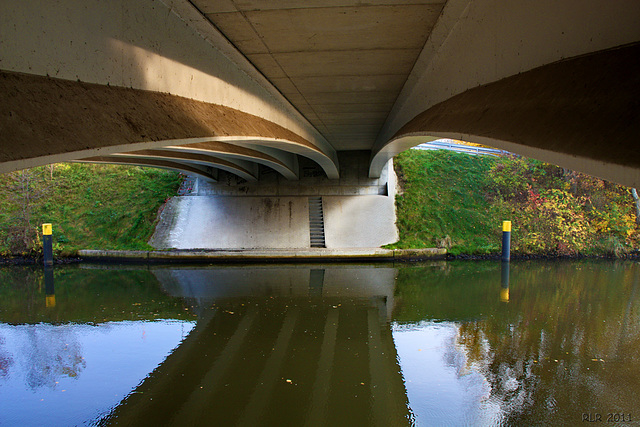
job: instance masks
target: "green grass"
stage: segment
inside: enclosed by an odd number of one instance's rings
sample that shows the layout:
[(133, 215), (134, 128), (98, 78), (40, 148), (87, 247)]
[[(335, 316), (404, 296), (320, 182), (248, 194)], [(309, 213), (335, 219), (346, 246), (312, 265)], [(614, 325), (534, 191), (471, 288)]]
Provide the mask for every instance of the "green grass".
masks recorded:
[(489, 213), (490, 204), (485, 197), (486, 190), (485, 177), (496, 160), (489, 157), (472, 156), (440, 150), (436, 151), (409, 150), (400, 154), (394, 160), (404, 192), (396, 198), (398, 214), (397, 224), (401, 238), (391, 248), (448, 247), (451, 253), (486, 253), (499, 250), (494, 231), (501, 226), (502, 218), (493, 218)]
[(398, 248), (446, 247), (451, 254), (495, 254), (500, 252), (502, 220), (513, 221), (512, 238), (512, 252), (518, 254), (613, 256), (622, 257), (639, 249), (640, 235), (630, 189), (619, 185), (535, 160), (512, 156), (498, 158), (460, 154), (442, 150), (436, 151), (407, 150), (396, 157), (394, 163), (403, 191), (396, 197), (397, 221), (400, 241), (387, 247)]
[[(0, 176), (0, 251), (5, 254), (28, 251), (16, 236), (25, 229), (32, 229), (36, 251), (38, 245), (37, 234), (41, 223), (53, 223), (54, 246), (64, 254), (69, 254), (78, 249), (149, 249), (147, 242), (154, 230), (158, 209), (170, 197), (176, 194), (181, 178), (177, 172), (131, 166), (76, 164), (77, 163), (41, 167)], [(25, 218), (24, 208), (28, 205), (30, 212), (28, 222)]]
[[(409, 150), (397, 156), (394, 162), (403, 191), (396, 198), (399, 241), (387, 247), (401, 248), (445, 247), (453, 254), (490, 254), (500, 252), (502, 220), (513, 220), (512, 251), (521, 254), (594, 255), (623, 256), (638, 249), (640, 238), (632, 197), (628, 188), (541, 162), (524, 158), (472, 156), (445, 151)], [(129, 166), (73, 164), (47, 166), (0, 175), (0, 255), (37, 255), (40, 249), (40, 224), (47, 222), (53, 223), (54, 247), (59, 256), (68, 256), (78, 249), (150, 249), (147, 243), (154, 230), (158, 211), (165, 201), (175, 194), (182, 178), (177, 172)]]

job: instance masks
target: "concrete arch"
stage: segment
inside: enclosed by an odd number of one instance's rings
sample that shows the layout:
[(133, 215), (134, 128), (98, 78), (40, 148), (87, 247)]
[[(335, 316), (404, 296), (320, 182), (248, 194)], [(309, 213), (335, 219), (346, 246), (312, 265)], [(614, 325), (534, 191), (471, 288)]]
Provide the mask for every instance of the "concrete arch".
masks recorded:
[(299, 141), (276, 138), (235, 137), (224, 137), (216, 139), (244, 147), (249, 147), (270, 155), (277, 156), (279, 152), (285, 152), (306, 157), (314, 161), (320, 165), (329, 179), (339, 179), (339, 173), (337, 153), (335, 151), (329, 152), (321, 150), (308, 144), (300, 143)]
[(253, 163), (241, 160), (230, 161), (217, 157), (205, 154), (178, 152), (167, 150), (141, 150), (131, 152), (114, 154), (108, 158), (123, 159), (129, 159), (133, 160), (140, 159), (155, 161), (156, 160), (176, 162), (182, 164), (199, 165), (216, 169), (221, 169), (236, 175), (248, 181), (257, 181), (257, 166)]
[(550, 162), (634, 187), (640, 186), (640, 151), (638, 143), (640, 132), (640, 110), (637, 103), (640, 96), (640, 42), (630, 45), (560, 61), (463, 92), (422, 112), (406, 124), (387, 142), (373, 150), (369, 173), (371, 177), (376, 177), (389, 159), (404, 150), (423, 142), (445, 137), (481, 143)]
[[(215, 141), (239, 145), (252, 141), (268, 150), (260, 150), (274, 159), (256, 153), (256, 158), (274, 163), (291, 180), (295, 174), (295, 160), (290, 157), (299, 154), (310, 158), (320, 164), (329, 178), (338, 178), (337, 155), (334, 149), (316, 145), (288, 129), (259, 117), (227, 107), (163, 93), (85, 83), (0, 71), (0, 93), (8, 94), (0, 105), (0, 115), (3, 119), (1, 140), (6, 142), (0, 155), (0, 173), (51, 163), (132, 151)], [(277, 150), (292, 154), (285, 162), (286, 154), (276, 154)]]
[(289, 153), (281, 152), (279, 156), (272, 155), (248, 148), (236, 145), (218, 141), (208, 141), (177, 146), (167, 146), (165, 150), (170, 150), (179, 153), (201, 153), (231, 160), (236, 159), (236, 160), (253, 162), (257, 164), (261, 164), (277, 171), (287, 179), (292, 180), (297, 180), (299, 176), (297, 159), (296, 155)]
[(202, 167), (171, 161), (136, 158), (138, 159), (112, 156), (100, 156), (96, 157), (86, 158), (78, 162), (86, 163), (109, 164), (130, 165), (165, 169), (181, 171), (190, 174), (195, 174), (203, 177), (209, 180), (216, 182), (217, 180), (210, 168)]
[[(302, 140), (325, 151), (334, 149), (325, 139), (253, 65), (188, 1), (170, 1), (140, 0), (135, 2), (117, 0), (107, 3), (97, 0), (62, 0), (44, 14), (40, 1), (27, 0), (19, 3), (0, 3), (0, 26), (3, 30), (3, 41), (0, 45), (1, 69), (7, 72), (33, 76), (54, 77), (73, 83), (81, 81), (112, 88), (118, 87), (174, 96), (181, 99), (216, 105), (225, 110), (241, 112), (287, 130)], [(255, 128), (247, 133), (222, 130), (211, 135), (234, 135), (275, 136)], [(251, 120), (243, 120), (230, 127), (255, 127)], [(32, 101), (42, 107), (48, 104), (46, 97)], [(60, 90), (66, 86), (49, 81), (53, 88)], [(17, 93), (10, 87), (0, 93), (11, 95)], [(103, 117), (113, 113), (105, 110)], [(60, 100), (66, 97), (60, 93)], [(113, 99), (111, 105), (118, 104)]]

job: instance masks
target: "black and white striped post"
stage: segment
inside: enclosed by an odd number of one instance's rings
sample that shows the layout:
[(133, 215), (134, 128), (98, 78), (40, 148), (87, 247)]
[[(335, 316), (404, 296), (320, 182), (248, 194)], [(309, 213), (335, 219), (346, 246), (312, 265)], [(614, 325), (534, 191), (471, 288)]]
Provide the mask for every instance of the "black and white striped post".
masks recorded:
[(503, 223), (502, 246), (502, 262), (510, 262), (510, 253), (511, 231), (511, 221), (506, 221), (506, 219)]

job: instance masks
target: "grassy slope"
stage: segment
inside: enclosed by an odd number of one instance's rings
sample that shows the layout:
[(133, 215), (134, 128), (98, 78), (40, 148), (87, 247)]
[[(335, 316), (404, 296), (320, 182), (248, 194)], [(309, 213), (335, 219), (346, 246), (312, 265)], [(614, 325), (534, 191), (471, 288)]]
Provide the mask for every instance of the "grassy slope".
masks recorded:
[[(28, 171), (31, 175), (29, 193), (40, 197), (30, 202), (31, 214), (30, 223), (34, 233), (39, 229), (41, 223), (48, 222), (53, 223), (54, 241), (58, 249), (68, 253), (74, 250), (87, 248), (104, 249), (149, 249), (147, 242), (154, 229), (158, 209), (168, 197), (175, 195), (181, 180), (179, 173), (159, 169), (109, 165), (69, 164), (56, 164), (52, 174), (50, 167), (35, 168)], [(26, 223), (20, 209), (25, 205), (25, 198), (20, 195), (25, 193), (24, 184), (18, 182), (21, 171), (1, 176), (0, 201), (0, 251), (7, 253), (10, 249), (11, 227)]]
[(427, 151), (409, 150), (396, 157), (395, 164), (404, 192), (396, 198), (400, 241), (390, 247), (406, 248), (427, 247), (449, 247), (451, 253), (485, 254), (500, 252), (502, 220), (513, 220), (512, 247), (514, 252), (523, 254), (590, 255), (623, 255), (638, 248), (640, 230), (636, 225), (632, 199), (628, 188), (537, 161), (521, 158), (499, 158), (472, 156), (445, 151)]
[(484, 177), (495, 162), (494, 158), (473, 156), (445, 151), (427, 151), (409, 150), (397, 156), (395, 162), (404, 193), (397, 198), (398, 219), (397, 223), (401, 238), (399, 242), (391, 247), (404, 248), (412, 248), (442, 246), (449, 246), (448, 240), (452, 241), (451, 253), (490, 252), (498, 250), (495, 238), (496, 225), (501, 219), (492, 218), (488, 211), (490, 206), (485, 196)]
[[(533, 160), (471, 156), (444, 151), (427, 151), (409, 150), (396, 157), (395, 163), (404, 191), (397, 199), (400, 241), (390, 246), (399, 248), (446, 247), (454, 254), (465, 253), (482, 254), (499, 252), (502, 219), (513, 220), (512, 249), (519, 253), (594, 254), (622, 254), (638, 248), (640, 231), (636, 225), (629, 189)], [(0, 254), (26, 253), (23, 242), (25, 229), (37, 251), (40, 223), (53, 223), (55, 248), (64, 255), (81, 248), (110, 249), (149, 249), (147, 242), (154, 229), (157, 212), (167, 198), (175, 195), (181, 179), (178, 173), (157, 169), (108, 165), (58, 164), (0, 176)], [(29, 216), (22, 208), (29, 205)]]

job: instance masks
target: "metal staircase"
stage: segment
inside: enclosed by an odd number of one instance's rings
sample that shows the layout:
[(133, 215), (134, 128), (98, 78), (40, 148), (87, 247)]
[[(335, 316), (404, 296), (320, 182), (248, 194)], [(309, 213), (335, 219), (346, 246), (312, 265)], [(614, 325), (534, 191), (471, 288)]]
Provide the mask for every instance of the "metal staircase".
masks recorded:
[(309, 214), (310, 236), (310, 246), (313, 248), (322, 248), (326, 247), (325, 242), (324, 221), (322, 201), (322, 197), (309, 197)]

